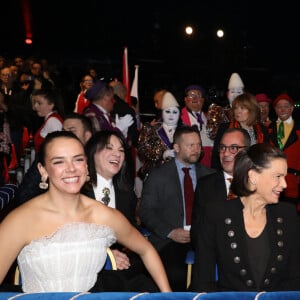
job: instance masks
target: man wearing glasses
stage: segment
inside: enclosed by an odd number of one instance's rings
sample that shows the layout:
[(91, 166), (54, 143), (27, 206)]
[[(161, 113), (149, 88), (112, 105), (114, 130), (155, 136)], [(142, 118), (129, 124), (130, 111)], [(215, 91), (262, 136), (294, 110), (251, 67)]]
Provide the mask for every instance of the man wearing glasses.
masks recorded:
[(201, 164), (209, 168), (211, 164), (211, 153), (213, 146), (213, 141), (209, 138), (206, 127), (207, 125), (207, 119), (206, 115), (203, 111), (203, 106), (205, 102), (205, 93), (206, 93), (204, 88), (198, 85), (189, 85), (185, 90), (185, 97), (184, 99), (185, 103), (185, 107), (182, 108), (181, 113), (181, 119), (183, 123), (189, 126), (196, 125), (199, 129), (202, 142), (203, 151), (204, 155), (201, 158)]
[(242, 149), (250, 146), (250, 137), (247, 131), (241, 128), (228, 128), (223, 135), (219, 147), (219, 157), (222, 168), (220, 171), (203, 177), (198, 180), (195, 192), (194, 204), (192, 212), (191, 235), (191, 241), (193, 244), (193, 238), (197, 235), (199, 226), (201, 226), (201, 221), (205, 211), (207, 203), (212, 201), (221, 203), (231, 199), (230, 194), (230, 184), (233, 174), (234, 159), (237, 153)]

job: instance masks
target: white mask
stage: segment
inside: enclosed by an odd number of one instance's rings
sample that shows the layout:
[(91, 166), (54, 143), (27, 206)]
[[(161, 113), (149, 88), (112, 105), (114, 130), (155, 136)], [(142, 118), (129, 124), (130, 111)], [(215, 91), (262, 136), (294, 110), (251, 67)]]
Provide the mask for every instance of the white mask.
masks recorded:
[(243, 88), (241, 87), (235, 87), (237, 88), (232, 88), (228, 90), (228, 99), (230, 103), (230, 106), (232, 106), (232, 103), (235, 98), (243, 93)]
[(176, 126), (178, 122), (180, 114), (179, 108), (177, 107), (170, 107), (162, 110), (162, 115), (163, 123), (167, 125), (168, 126)]

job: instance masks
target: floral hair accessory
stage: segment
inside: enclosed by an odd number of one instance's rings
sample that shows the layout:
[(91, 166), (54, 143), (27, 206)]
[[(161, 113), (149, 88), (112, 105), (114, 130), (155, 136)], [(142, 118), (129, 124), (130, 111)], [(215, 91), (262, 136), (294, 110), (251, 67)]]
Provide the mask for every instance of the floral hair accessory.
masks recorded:
[(108, 205), (110, 201), (110, 196), (109, 198), (110, 193), (110, 189), (106, 187), (104, 188), (103, 188), (102, 192), (104, 195), (105, 196), (101, 199), (105, 205)]

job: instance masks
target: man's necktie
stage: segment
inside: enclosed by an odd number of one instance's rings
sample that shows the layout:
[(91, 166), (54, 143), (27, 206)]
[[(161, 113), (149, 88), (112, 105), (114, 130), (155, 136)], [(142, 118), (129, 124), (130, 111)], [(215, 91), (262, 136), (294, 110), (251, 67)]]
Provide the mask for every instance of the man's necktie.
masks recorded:
[(233, 192), (232, 193), (231, 186), (232, 178), (228, 178), (226, 179), (230, 182), (229, 189), (227, 196), (227, 200), (231, 200), (237, 197)]
[(200, 125), (200, 130), (202, 130), (202, 126), (204, 123), (203, 119), (202, 118), (201, 113), (196, 113), (197, 120)]
[(282, 151), (283, 148), (283, 145), (282, 140), (284, 137), (284, 123), (281, 121), (279, 125), (278, 131), (277, 134), (277, 138), (279, 147)]
[(191, 223), (192, 210), (194, 198), (194, 191), (193, 186), (192, 179), (189, 173), (190, 168), (182, 168), (183, 172), (185, 173), (184, 178), (184, 195), (185, 201), (186, 221), (186, 225), (190, 225)]

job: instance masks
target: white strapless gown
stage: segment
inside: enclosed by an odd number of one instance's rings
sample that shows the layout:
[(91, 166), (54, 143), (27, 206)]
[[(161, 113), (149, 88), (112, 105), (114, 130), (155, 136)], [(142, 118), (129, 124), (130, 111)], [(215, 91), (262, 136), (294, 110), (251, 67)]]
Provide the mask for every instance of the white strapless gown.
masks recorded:
[(22, 280), (22, 287), (24, 292), (83, 292), (87, 291), (93, 287), (97, 278), (97, 274), (104, 266), (107, 254), (106, 249), (117, 240), (116, 239), (114, 232), (110, 227), (87, 223), (71, 223), (63, 226), (50, 236), (33, 241), (28, 245), (24, 247), (18, 256), (18, 263)]

